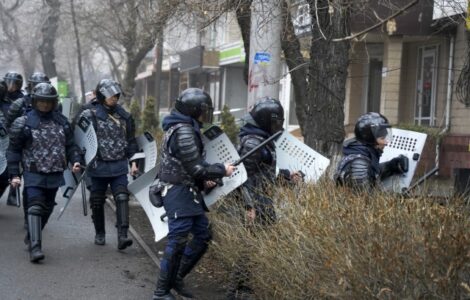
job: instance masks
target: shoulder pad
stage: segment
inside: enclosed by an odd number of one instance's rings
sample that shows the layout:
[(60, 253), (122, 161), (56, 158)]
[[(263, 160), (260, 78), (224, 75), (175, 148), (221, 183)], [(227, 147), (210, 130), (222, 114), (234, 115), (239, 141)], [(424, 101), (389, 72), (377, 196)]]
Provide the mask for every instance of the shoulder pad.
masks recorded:
[(10, 129), (10, 131), (18, 131), (23, 129), (26, 125), (27, 120), (27, 116), (23, 116), (16, 118), (12, 125)]
[(56, 120), (59, 124), (63, 125), (67, 124), (68, 120), (65, 116), (58, 112), (54, 112), (54, 120)]
[(126, 111), (123, 107), (119, 105), (116, 109), (116, 111), (119, 115), (125, 119), (129, 119), (131, 116), (131, 114)]
[(358, 157), (351, 162), (350, 173), (351, 179), (356, 180), (364, 180), (369, 178), (370, 161), (363, 157)]

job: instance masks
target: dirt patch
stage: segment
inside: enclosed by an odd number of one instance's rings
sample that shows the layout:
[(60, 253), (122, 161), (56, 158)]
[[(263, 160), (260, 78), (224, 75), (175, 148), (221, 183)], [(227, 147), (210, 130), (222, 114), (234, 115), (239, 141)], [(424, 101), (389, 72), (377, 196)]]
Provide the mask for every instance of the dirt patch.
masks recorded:
[[(185, 282), (189, 288), (194, 292), (198, 299), (225, 299), (227, 271), (214, 258), (213, 252), (210, 249), (196, 267), (187, 277)], [(160, 260), (162, 258), (165, 245), (166, 245), (166, 238), (157, 243), (154, 242), (154, 235), (153, 230), (147, 216), (142, 208), (135, 202), (130, 205), (130, 223)], [(155, 266), (155, 284), (159, 269)]]

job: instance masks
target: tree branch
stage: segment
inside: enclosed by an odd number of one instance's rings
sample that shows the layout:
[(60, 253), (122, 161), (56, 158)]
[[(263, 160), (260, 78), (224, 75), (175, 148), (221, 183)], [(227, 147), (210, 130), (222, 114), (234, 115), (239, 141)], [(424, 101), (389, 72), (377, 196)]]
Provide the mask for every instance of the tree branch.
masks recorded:
[(386, 18), (380, 22), (362, 31), (352, 35), (342, 38), (332, 39), (333, 42), (339, 42), (353, 39), (357, 37), (365, 34), (382, 25), (388, 21), (403, 13), (405, 11), (419, 2), (419, 0), (414, 0), (393, 14)]

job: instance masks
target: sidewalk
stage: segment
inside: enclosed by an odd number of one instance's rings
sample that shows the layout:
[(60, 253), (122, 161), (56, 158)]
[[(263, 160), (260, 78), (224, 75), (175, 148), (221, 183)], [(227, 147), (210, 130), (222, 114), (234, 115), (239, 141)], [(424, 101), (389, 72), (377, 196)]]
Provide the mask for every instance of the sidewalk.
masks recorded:
[(90, 215), (84, 217), (80, 194), (79, 190), (60, 220), (57, 220), (59, 209), (64, 205), (59, 195), (56, 200), (58, 203), (43, 233), (43, 251), (46, 257), (42, 263), (38, 264), (29, 263), (29, 254), (23, 241), (25, 231), (23, 227), (23, 210), (5, 205), (6, 193), (0, 200), (0, 245), (1, 252), (0, 259), (1, 272), (0, 277), (0, 283), (1, 299), (133, 299), (151, 299), (154, 288), (157, 270), (153, 262), (136, 242), (129, 248), (123, 251), (117, 251), (117, 235), (115, 225), (115, 214), (106, 206), (106, 246), (100, 246), (94, 245), (94, 231)]

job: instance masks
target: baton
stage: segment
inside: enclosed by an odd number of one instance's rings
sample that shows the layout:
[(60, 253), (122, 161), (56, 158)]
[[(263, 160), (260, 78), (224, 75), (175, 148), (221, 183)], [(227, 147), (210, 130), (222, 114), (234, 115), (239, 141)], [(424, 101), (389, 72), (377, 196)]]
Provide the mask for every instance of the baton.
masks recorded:
[[(65, 210), (69, 204), (74, 193), (76, 189), (81, 182), (83, 180), (86, 173), (86, 168), (77, 180), (74, 174), (72, 173), (73, 176), (76, 181), (77, 185), (76, 185), (75, 189), (72, 189), (71, 196), (68, 198), (65, 197), (65, 195), (68, 191), (67, 190), (64, 194), (64, 198), (66, 198), (65, 202), (64, 207), (61, 208), (59, 214), (57, 218), (57, 220), (59, 220), (63, 214)], [(86, 202), (83, 204), (86, 205)], [(86, 201), (86, 200), (87, 199), (83, 200)]]
[(16, 195), (16, 206), (19, 207), (20, 207), (21, 203), (20, 194), (20, 189), (19, 184), (18, 187), (17, 185), (15, 189)]
[(232, 164), (233, 166), (237, 166), (261, 148), (273, 140), (280, 136), (283, 132), (282, 130), (277, 132), (271, 136), (254, 148), (245, 154)]
[(421, 184), (430, 177), (439, 171), (439, 167), (436, 166), (431, 170), (420, 178), (412, 185), (409, 188), (405, 189), (404, 188), (403, 194), (408, 194), (414, 189)]
[(86, 191), (86, 180), (82, 180), (81, 184), (82, 200), (83, 208), (83, 212), (84, 216), (87, 216), (87, 208)]

